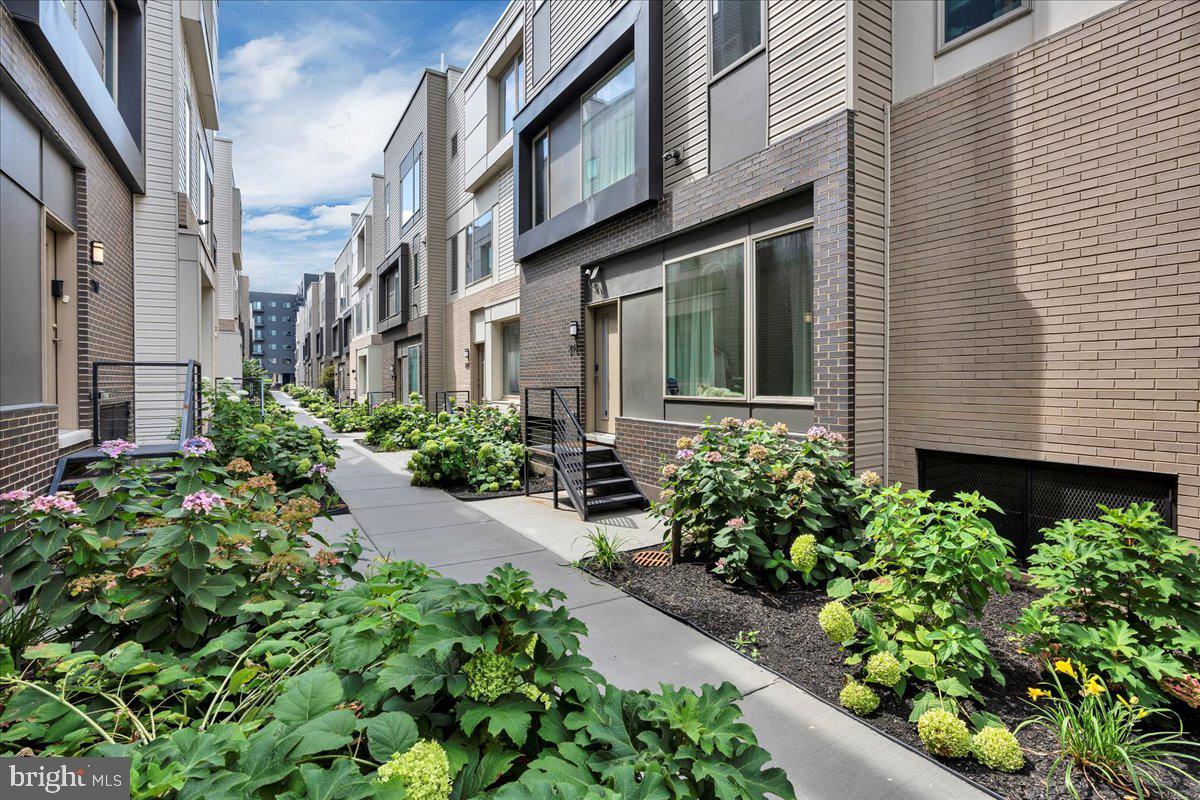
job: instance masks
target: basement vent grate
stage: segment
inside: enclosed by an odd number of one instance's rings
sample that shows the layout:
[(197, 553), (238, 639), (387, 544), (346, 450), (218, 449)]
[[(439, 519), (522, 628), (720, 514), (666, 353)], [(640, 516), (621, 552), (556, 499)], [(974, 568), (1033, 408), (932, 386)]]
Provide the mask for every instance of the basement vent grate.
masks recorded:
[(1042, 538), (1040, 532), (1061, 519), (1086, 519), (1099, 517), (1098, 505), (1121, 507), (1137, 502), (1152, 502), (1169, 526), (1174, 526), (1175, 477), (1142, 472), (945, 452), (918, 450), (918, 482), (921, 489), (931, 490), (935, 499), (948, 500), (957, 492), (977, 491), (1001, 507), (1005, 514), (988, 516), (998, 532), (1012, 541), (1018, 561), (1024, 565), (1033, 548)]
[(670, 553), (662, 550), (655, 549), (653, 550), (645, 550), (639, 551), (633, 555), (633, 561), (635, 565), (642, 567), (663, 567), (668, 566), (672, 563)]

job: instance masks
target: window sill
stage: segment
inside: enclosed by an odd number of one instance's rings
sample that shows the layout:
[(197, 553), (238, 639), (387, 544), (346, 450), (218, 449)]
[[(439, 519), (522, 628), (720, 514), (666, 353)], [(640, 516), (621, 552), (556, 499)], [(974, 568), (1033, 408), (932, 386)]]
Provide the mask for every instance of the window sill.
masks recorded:
[(58, 434), (58, 447), (60, 450), (77, 446), (89, 441), (91, 437), (91, 432), (85, 428), (78, 430), (60, 430)]
[[(751, 60), (766, 49), (765, 45), (761, 43), (741, 56), (735, 61), (717, 73), (711, 74), (708, 82), (710, 86), (718, 82)], [(711, 69), (711, 53), (710, 51), (709, 61), (709, 65)]]
[(472, 288), (492, 278), (492, 273), (488, 273), (488, 274), (474, 280), (466, 284), (464, 288)]

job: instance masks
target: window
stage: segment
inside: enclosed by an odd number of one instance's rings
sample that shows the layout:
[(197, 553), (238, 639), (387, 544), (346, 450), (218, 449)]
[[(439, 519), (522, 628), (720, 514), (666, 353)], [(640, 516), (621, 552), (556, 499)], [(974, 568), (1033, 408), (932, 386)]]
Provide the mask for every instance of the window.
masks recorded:
[(412, 252), (412, 276), (413, 286), (416, 287), (420, 285), (420, 257), (419, 250), (415, 249)]
[(550, 201), (548, 132), (538, 137), (533, 144), (533, 203), (534, 225), (542, 224), (549, 215)]
[(421, 203), (421, 160), (423, 145), (423, 141), (419, 138), (402, 162), (400, 170), (401, 175), (400, 220), (401, 227), (405, 225), (420, 211)]
[(381, 318), (386, 319), (398, 313), (398, 304), (400, 299), (398, 295), (398, 270), (393, 270), (383, 276), (381, 290), (382, 295), (381, 306)]
[(498, 111), (497, 118), (499, 122), (497, 138), (501, 137), (511, 129), (516, 112), (523, 101), (523, 62), (522, 55), (518, 54), (509, 64), (503, 73), (498, 90)]
[(277, 305), (276, 301), (269, 301), (269, 307), (273, 308), (277, 307)]
[[(665, 392), (669, 395), (712, 398), (812, 398), (813, 306), (812, 229), (804, 226), (713, 249), (667, 263), (664, 270)], [(745, 325), (746, 297), (750, 297), (749, 326)]]
[(502, 366), (503, 394), (507, 396), (514, 396), (519, 395), (520, 347), (519, 320), (502, 325)]
[(355, 303), (354, 314), (355, 335), (358, 335), (362, 333), (362, 302), (360, 301)]
[(942, 45), (949, 44), (973, 32), (985, 30), (1000, 23), (1001, 18), (1029, 9), (1029, 0), (942, 0), (940, 21)]
[(719, 75), (747, 54), (759, 47), (762, 42), (762, 5), (759, 0), (711, 0), (710, 10), (711, 56), (712, 75)]
[(449, 254), (449, 286), (452, 293), (457, 291), (458, 287), (458, 236), (456, 235), (447, 242)]
[(420, 374), (420, 349), (419, 345), (414, 345), (406, 348), (407, 374), (407, 389), (408, 393), (420, 393), (421, 389)]
[(492, 213), (490, 209), (479, 217), (467, 230), (467, 242), (468, 254), (466, 284), (468, 285), (492, 275)]
[(457, 134), (452, 134), (450, 142), (450, 153), (451, 157), (456, 156), (458, 151), (458, 138)]
[(105, 84), (111, 96), (116, 100), (118, 91), (118, 26), (119, 18), (117, 9), (113, 0), (107, 0), (104, 6), (104, 78)]
[(633, 57), (631, 55), (582, 98), (582, 195), (585, 199), (632, 174), (634, 166), (635, 110), (635, 81)]
[(390, 233), (391, 227), (390, 223), (391, 213), (391, 206), (390, 202), (391, 196), (390, 182), (386, 182), (384, 192), (384, 215), (385, 219), (384, 238), (384, 248), (385, 252), (390, 251)]
[(666, 394), (698, 397), (743, 397), (744, 337), (743, 321), (744, 245), (740, 244), (685, 258), (666, 265), (664, 289), (666, 333), (665, 346)]
[(256, 300), (251, 302), (252, 310), (257, 311), (261, 311), (263, 308), (263, 304), (261, 300)]
[(812, 229), (800, 229), (778, 236), (756, 241), (754, 246), (755, 360), (756, 379), (755, 390), (757, 395), (787, 397), (812, 397)]

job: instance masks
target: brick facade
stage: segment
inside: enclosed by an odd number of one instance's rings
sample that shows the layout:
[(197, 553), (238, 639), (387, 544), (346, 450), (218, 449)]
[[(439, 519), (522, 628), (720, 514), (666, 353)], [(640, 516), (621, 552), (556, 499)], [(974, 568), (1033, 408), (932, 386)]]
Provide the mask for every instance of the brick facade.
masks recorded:
[[(809, 188), (814, 192), (814, 384), (816, 421), (852, 439), (854, 319), (852, 164), (852, 113), (841, 113), (757, 153), (731, 167), (675, 189), (658, 202), (593, 228), (558, 246), (523, 261), (521, 291), (522, 323), (521, 386), (526, 387), (557, 385), (581, 386), (586, 394), (585, 353), (565, 336), (569, 323), (575, 319), (581, 326), (580, 341), (586, 341), (586, 295), (582, 270), (593, 263), (754, 208)], [(678, 438), (669, 434), (675, 424), (658, 423), (666, 433), (655, 435), (654, 441)], [(648, 454), (642, 461), (658, 463), (658, 455)]]
[[(519, 278), (513, 277), (456, 299), (446, 304), (445, 313), (447, 340), (447, 362), (445, 376), (447, 390), (470, 390), (472, 401), (482, 400), (476, 394), (475, 388), (482, 380), (480, 373), (483, 367), (472, 354), (469, 362), (462, 358), (463, 348), (472, 348), (472, 334), (471, 325), (472, 313), (518, 296), (520, 289)], [(522, 353), (526, 345), (522, 342)]]
[[(76, 226), (77, 284), (72, 293), (77, 315), (79, 365), (78, 372), (79, 428), (91, 426), (90, 387), (92, 362), (99, 359), (133, 360), (133, 222), (132, 195), (52, 76), (41, 62), (6, 10), (0, 8), (0, 87), (76, 165)], [(23, 406), (0, 412), (0, 492), (14, 488), (45, 489), (58, 456), (70, 451), (58, 449), (58, 414), (56, 405)], [(105, 264), (93, 265), (90, 259), (90, 241), (105, 242)], [(99, 292), (94, 292), (92, 281), (98, 282)]]
[(666, 461), (671, 459), (677, 449), (676, 443), (680, 437), (693, 435), (702, 429), (701, 425), (690, 423), (678, 423), (622, 417), (617, 417), (615, 445), (630, 474), (636, 479), (643, 491), (653, 495), (661, 484), (661, 468)]
[(1178, 477), (1178, 528), (1186, 537), (1200, 537), (1200, 167), (1200, 34), (1200, 4), (1179, 1), (1126, 4), (894, 107), (892, 123), (892, 200), (890, 322), (890, 478), (915, 484), (917, 447), (1149, 471)]

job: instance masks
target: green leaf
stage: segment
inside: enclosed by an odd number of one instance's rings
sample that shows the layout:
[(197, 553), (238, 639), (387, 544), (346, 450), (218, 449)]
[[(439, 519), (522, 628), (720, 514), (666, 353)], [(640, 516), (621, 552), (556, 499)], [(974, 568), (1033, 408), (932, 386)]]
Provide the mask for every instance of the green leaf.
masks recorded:
[(486, 722), (486, 730), (495, 737), (503, 733), (518, 747), (523, 746), (529, 730), (532, 712), (543, 710), (541, 706), (524, 697), (515, 697), (510, 695), (500, 700), (495, 705), (485, 705), (466, 700), (458, 705), (457, 712), (460, 726), (467, 735), (471, 735), (480, 724)]
[(302, 800), (361, 800), (376, 793), (376, 786), (367, 778), (347, 759), (337, 759), (326, 769), (314, 764), (305, 764), (300, 767), (300, 774), (305, 790)]
[(290, 734), (290, 738), (294, 737), (298, 742), (290, 753), (290, 758), (297, 759), (316, 753), (327, 752), (347, 745), (352, 741), (357, 719), (352, 710), (346, 709), (338, 709), (326, 712), (304, 724)]
[(245, 788), (248, 793), (283, 780), (295, 769), (294, 764), (285, 760), (288, 748), (280, 739), (279, 730), (282, 726), (276, 723), (251, 737), (247, 747), (236, 763), (235, 769), (246, 776), (248, 780)]
[(368, 749), (372, 757), (380, 763), (386, 762), (396, 753), (405, 753), (418, 739), (418, 732), (416, 724), (411, 716), (403, 712), (395, 711), (382, 713), (367, 720), (365, 725), (368, 739)]
[(853, 583), (847, 578), (842, 577), (829, 581), (826, 587), (826, 593), (831, 599), (838, 600), (848, 598), (853, 592)]
[(512, 764), (521, 754), (517, 751), (508, 749), (494, 742), (486, 748), (480, 757), (471, 759), (458, 774), (455, 781), (453, 796), (465, 798), (474, 797), (487, 789), (509, 770)]
[(411, 687), (415, 697), (420, 698), (436, 693), (456, 675), (456, 671), (432, 655), (419, 657), (403, 653), (389, 657), (379, 675), (379, 683), (382, 687), (400, 691)]
[(384, 640), (372, 630), (358, 631), (343, 631), (335, 632), (333, 639), (332, 658), (334, 667), (340, 670), (359, 671), (374, 662), (382, 652), (385, 644)]
[(332, 709), (343, 700), (343, 692), (336, 674), (328, 668), (322, 667), (305, 672), (290, 679), (287, 683), (287, 687), (274, 703), (272, 710), (276, 718), (286, 724), (293, 725), (307, 722)]
[(699, 759), (693, 763), (693, 772), (697, 778), (711, 780), (715, 796), (721, 800), (754, 800), (772, 795), (785, 800), (795, 800), (795, 793), (783, 770), (777, 767), (762, 769), (771, 756), (764, 750), (757, 747), (750, 747), (735, 758), (726, 760), (708, 759)]
[(206, 576), (206, 572), (203, 568), (197, 569), (188, 568), (182, 561), (177, 561), (172, 565), (171, 574), (172, 580), (175, 585), (185, 596), (189, 596), (202, 585)]
[(273, 617), (280, 613), (287, 606), (283, 600), (273, 599), (257, 602), (247, 602), (239, 606), (239, 610), (243, 612), (263, 614), (269, 618)]

